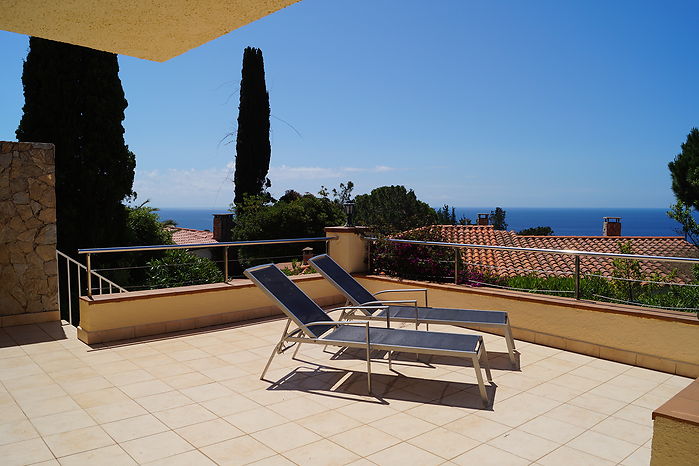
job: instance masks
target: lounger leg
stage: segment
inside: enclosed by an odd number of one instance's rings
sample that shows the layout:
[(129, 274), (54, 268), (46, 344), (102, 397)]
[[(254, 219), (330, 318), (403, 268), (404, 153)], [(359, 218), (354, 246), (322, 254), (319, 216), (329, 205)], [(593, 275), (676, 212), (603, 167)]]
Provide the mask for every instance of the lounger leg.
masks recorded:
[(367, 371), (368, 389), (368, 393), (372, 393), (371, 380), (371, 358), (370, 339), (369, 326), (367, 322), (366, 331), (366, 349)]
[(280, 350), (283, 343), (282, 339), (274, 348), (262, 373), (260, 379), (264, 379), (266, 373), (274, 357)]
[(478, 359), (479, 359), (478, 355), (474, 355), (476, 356), (472, 356), (472, 360), (473, 364), (475, 370), (479, 388), (480, 394), (482, 399), (483, 405), (487, 407), (489, 400), (485, 388), (480, 366)]
[(389, 370), (392, 370), (392, 351), (388, 351), (388, 364)]
[(507, 345), (509, 355), (512, 366), (516, 368), (516, 360), (514, 352), (515, 346), (510, 325), (509, 320), (505, 328), (505, 337)]
[(485, 369), (488, 382), (492, 384), (493, 381), (489, 363), (488, 355), (483, 342), (481, 342), (481, 355), (480, 353), (481, 360)]
[[(298, 352), (300, 348), (301, 343), (299, 342), (297, 342), (297, 345), (291, 358), (295, 360)], [(327, 348), (327, 345), (326, 346)]]

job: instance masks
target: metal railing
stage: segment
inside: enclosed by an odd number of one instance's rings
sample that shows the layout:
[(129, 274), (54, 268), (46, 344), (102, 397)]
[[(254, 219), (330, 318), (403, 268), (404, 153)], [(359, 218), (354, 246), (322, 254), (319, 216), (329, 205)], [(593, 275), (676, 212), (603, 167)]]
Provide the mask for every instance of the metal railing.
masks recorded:
[(87, 272), (87, 286), (88, 296), (92, 296), (91, 279), (92, 273), (92, 255), (96, 254), (130, 252), (144, 252), (161, 251), (185, 249), (202, 249), (209, 248), (214, 249), (223, 248), (224, 280), (227, 284), (229, 280), (229, 258), (228, 251), (230, 247), (239, 247), (248, 246), (289, 244), (300, 243), (325, 242), (327, 247), (327, 243), (331, 240), (337, 239), (337, 237), (312, 237), (308, 238), (299, 238), (247, 241), (208, 243), (179, 244), (171, 245), (134, 246), (101, 248), (78, 249), (78, 253), (86, 255), (86, 265), (84, 266)]
[[(446, 242), (413, 240), (392, 238), (388, 239), (381, 239), (374, 237), (364, 237), (370, 243), (381, 241), (393, 243), (452, 248), (454, 252), (454, 283), (458, 283), (459, 274), (460, 250), (465, 249), (479, 249), (546, 254), (554, 254), (570, 256), (574, 257), (574, 270), (572, 274), (574, 281), (574, 289), (573, 294), (576, 300), (581, 300), (581, 276), (597, 276), (593, 274), (581, 274), (581, 257), (594, 257), (618, 259), (637, 261), (655, 261), (699, 265), (699, 258), (663, 256), (646, 255), (574, 250), (567, 250), (490, 245)], [(647, 280), (641, 282), (668, 284), (663, 282), (655, 282)], [(547, 290), (565, 293), (567, 291), (553, 290)], [(620, 280), (635, 281), (626, 279), (620, 278)], [(368, 256), (371, 258), (371, 248)], [(699, 285), (682, 285), (686, 286), (699, 286)], [(371, 269), (371, 262), (368, 267)], [(571, 275), (568, 271), (567, 275)], [(613, 300), (615, 298), (607, 298)]]
[[(63, 287), (67, 304), (67, 312), (69, 324), (73, 324), (73, 285), (77, 285), (77, 290), (78, 296), (82, 291), (82, 273), (86, 274), (87, 291), (88, 295), (92, 295), (92, 276), (98, 281), (98, 285), (99, 294), (103, 294), (121, 293), (127, 292), (127, 290), (100, 274), (94, 271), (88, 271), (87, 267), (59, 250), (56, 250), (57, 267), (59, 272), (58, 301), (61, 304), (61, 290)], [(61, 276), (65, 276), (65, 287), (61, 286)], [(72, 280), (75, 276), (75, 281)]]

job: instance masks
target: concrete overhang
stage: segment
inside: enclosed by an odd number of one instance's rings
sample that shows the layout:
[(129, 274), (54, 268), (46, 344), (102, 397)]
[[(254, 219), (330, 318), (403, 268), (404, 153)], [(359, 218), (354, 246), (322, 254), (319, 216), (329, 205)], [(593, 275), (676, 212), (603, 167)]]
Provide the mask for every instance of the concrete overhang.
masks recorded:
[(167, 60), (301, 0), (0, 0), (0, 29), (160, 62)]

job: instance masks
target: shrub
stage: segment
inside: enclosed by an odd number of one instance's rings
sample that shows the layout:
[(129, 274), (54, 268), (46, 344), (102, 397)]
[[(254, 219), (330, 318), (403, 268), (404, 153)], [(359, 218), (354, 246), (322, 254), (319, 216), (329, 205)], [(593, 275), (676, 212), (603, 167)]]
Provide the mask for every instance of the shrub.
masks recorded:
[(208, 259), (197, 256), (183, 249), (168, 250), (162, 258), (149, 261), (147, 270), (146, 283), (149, 288), (164, 288), (209, 283), (219, 283), (224, 281), (223, 275), (214, 262)]

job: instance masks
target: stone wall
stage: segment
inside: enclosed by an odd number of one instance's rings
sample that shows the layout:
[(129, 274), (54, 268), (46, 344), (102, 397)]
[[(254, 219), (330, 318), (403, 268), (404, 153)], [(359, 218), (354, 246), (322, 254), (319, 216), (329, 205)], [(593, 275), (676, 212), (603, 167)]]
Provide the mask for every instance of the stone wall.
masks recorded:
[(57, 297), (55, 174), (55, 153), (53, 144), (8, 142), (0, 142), (0, 327), (5, 326), (60, 320)]

